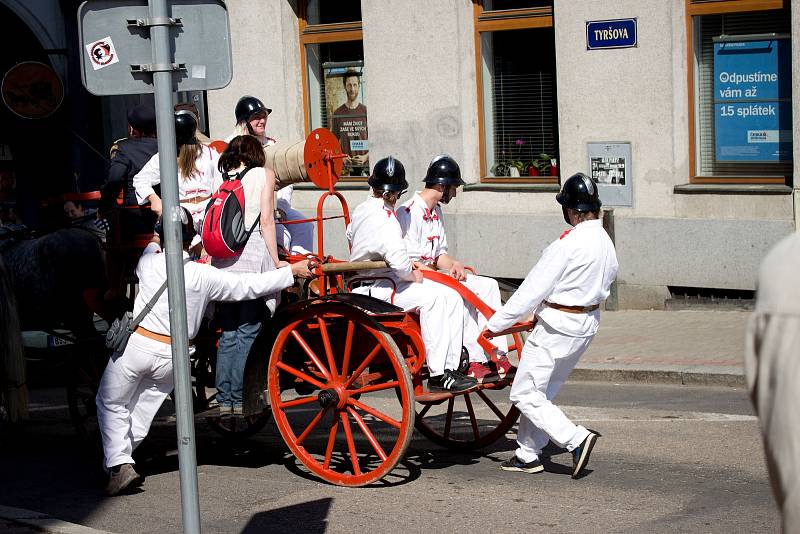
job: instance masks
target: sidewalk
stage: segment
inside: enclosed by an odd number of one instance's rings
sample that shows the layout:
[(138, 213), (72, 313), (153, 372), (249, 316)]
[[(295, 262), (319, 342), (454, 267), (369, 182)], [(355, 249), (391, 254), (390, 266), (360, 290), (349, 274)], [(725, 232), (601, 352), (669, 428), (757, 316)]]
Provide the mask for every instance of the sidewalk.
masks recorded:
[(627, 310), (615, 312), (602, 312), (599, 331), (586, 354), (583, 355), (570, 379), (583, 380), (627, 381), (703, 385), (745, 386), (743, 362), (745, 331), (750, 312), (738, 311), (651, 311)]

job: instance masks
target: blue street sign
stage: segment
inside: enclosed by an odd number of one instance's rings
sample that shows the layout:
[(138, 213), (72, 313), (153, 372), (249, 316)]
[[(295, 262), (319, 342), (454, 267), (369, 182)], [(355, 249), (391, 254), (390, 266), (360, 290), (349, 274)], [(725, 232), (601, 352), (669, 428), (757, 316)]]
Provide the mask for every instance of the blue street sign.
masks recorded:
[(715, 156), (717, 161), (732, 162), (776, 162), (792, 160), (792, 127), (790, 59), (791, 47), (789, 38), (759, 36), (759, 38), (730, 38), (714, 41)]
[(586, 41), (588, 50), (636, 47), (638, 42), (637, 39), (637, 18), (626, 18), (624, 19), (618, 19), (586, 22)]

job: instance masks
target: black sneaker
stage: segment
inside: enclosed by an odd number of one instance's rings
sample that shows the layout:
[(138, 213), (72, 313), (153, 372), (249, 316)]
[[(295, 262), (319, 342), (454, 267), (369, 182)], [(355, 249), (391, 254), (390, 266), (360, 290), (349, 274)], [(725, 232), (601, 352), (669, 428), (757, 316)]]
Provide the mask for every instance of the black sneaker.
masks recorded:
[(600, 434), (589, 429), (589, 435), (585, 438), (581, 444), (572, 451), (573, 463), (573, 469), (572, 478), (574, 479), (579, 476), (588, 463), (591, 452)]
[(428, 389), (432, 392), (445, 392), (456, 393), (468, 391), (476, 387), (479, 383), (474, 378), (468, 377), (456, 370), (445, 370), (444, 374), (439, 376), (429, 378), (428, 383)]
[(523, 462), (514, 454), (511, 458), (501, 463), (501, 469), (505, 471), (513, 471), (529, 473), (536, 473), (543, 472), (544, 468), (541, 462), (537, 459), (528, 463)]

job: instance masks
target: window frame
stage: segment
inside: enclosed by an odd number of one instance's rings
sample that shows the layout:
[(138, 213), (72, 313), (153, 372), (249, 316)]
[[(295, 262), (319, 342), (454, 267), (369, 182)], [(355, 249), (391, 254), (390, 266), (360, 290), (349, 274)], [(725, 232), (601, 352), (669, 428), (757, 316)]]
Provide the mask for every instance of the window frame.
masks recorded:
[(560, 184), (560, 176), (518, 177), (496, 177), (489, 175), (486, 166), (486, 147), (485, 132), (481, 42), (481, 34), (485, 32), (492, 32), (531, 29), (553, 28), (553, 7), (545, 7), (485, 11), (482, 0), (473, 0), (474, 37), (478, 112), (479, 155), (481, 183), (542, 184)]
[[(363, 41), (362, 21), (325, 24), (309, 24), (307, 18), (307, 0), (300, 1), (298, 19), (300, 52), (301, 74), (304, 126), (305, 137), (310, 134), (310, 120), (309, 103), (310, 99), (308, 83), (308, 69), (306, 53), (306, 45), (353, 41)], [(362, 176), (356, 177), (343, 176), (339, 180), (354, 182), (366, 182), (367, 178)]]
[(689, 184), (730, 184), (734, 185), (749, 184), (776, 184), (785, 185), (793, 176), (757, 176), (709, 176), (701, 174), (698, 170), (699, 155), (697, 153), (697, 144), (698, 140), (695, 87), (695, 50), (694, 17), (698, 16), (753, 12), (787, 9), (790, 4), (790, 0), (685, 0), (685, 22), (687, 49), (688, 124), (689, 130)]

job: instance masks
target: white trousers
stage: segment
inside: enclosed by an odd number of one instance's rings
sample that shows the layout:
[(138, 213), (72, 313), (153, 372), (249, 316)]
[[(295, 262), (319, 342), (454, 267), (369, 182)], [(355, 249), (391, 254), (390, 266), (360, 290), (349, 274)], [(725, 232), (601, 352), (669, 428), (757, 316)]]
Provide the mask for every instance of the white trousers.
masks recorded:
[[(487, 357), (477, 340), (488, 320), (471, 305), (464, 301), (464, 345), (469, 353), (470, 362), (488, 362)], [(490, 307), (495, 310), (499, 309), (502, 305), (499, 287), (496, 279), (469, 274), (462, 284), (472, 291), (479, 298)], [(508, 343), (504, 335), (491, 340), (495, 347), (504, 354), (508, 352)]]
[[(458, 367), (463, 339), (463, 325), (464, 309), (462, 297), (453, 290), (441, 284), (426, 279), (421, 283), (397, 282), (397, 289), (393, 303), (406, 311), (419, 311), (421, 332), (426, 352), (426, 362), (431, 376), (441, 376), (446, 369), (452, 370)], [(368, 294), (386, 302), (391, 302), (392, 285), (385, 281), (377, 281), (374, 286), (355, 288), (354, 293)]]
[(171, 353), (169, 345), (133, 333), (122, 355), (115, 354), (109, 361), (103, 374), (96, 399), (98, 424), (102, 435), (105, 468), (109, 469), (120, 464), (134, 463), (131, 454), (146, 436), (155, 415), (173, 387), (173, 370), (171, 356), (163, 355)]
[[(297, 224), (289, 224), (285, 225), (276, 223), (276, 231), (277, 243), (292, 253), (301, 254), (310, 254), (314, 249), (314, 224), (310, 222)], [(296, 210), (285, 200), (279, 198), (277, 204), (277, 208), (284, 211), (287, 221), (306, 219), (307, 217), (302, 213)]]
[(527, 340), (523, 349), (520, 363), (513, 382), (510, 394), (510, 400), (521, 412), (517, 438), (518, 448), (516, 452), (517, 457), (524, 462), (535, 461), (543, 448), (550, 439), (559, 446), (572, 450), (579, 445), (588, 435), (588, 430), (582, 426), (577, 426), (571, 422), (561, 410), (551, 402), (555, 397), (581, 356), (588, 347), (593, 337), (573, 337), (557, 332), (540, 320)]

